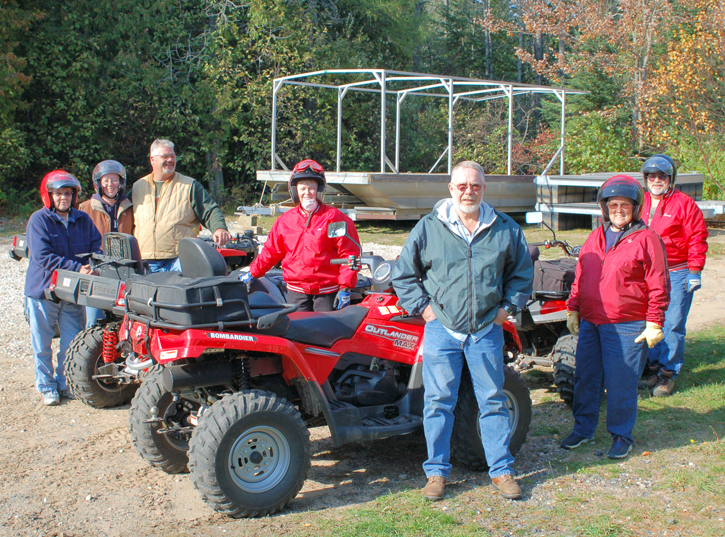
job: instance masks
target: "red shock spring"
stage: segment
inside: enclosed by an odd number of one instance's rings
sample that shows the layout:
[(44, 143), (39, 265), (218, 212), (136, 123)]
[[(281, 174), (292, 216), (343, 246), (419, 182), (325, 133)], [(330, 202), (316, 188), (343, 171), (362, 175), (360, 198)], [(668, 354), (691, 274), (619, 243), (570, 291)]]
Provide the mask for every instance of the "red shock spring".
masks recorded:
[(113, 363), (119, 356), (119, 352), (117, 348), (118, 340), (118, 331), (110, 326), (112, 325), (108, 325), (104, 328), (103, 337), (103, 348), (102, 355), (105, 363)]

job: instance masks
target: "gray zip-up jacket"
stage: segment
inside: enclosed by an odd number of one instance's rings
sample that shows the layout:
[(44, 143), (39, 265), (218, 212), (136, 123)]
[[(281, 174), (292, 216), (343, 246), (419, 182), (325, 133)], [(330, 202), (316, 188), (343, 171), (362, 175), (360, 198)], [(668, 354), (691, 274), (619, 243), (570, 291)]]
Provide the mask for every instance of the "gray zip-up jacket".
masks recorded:
[(496, 217), (489, 225), (482, 226), (469, 243), (454, 231), (446, 215), (452, 201), (449, 200), (419, 221), (408, 237), (394, 271), (393, 284), (402, 306), (412, 315), (419, 315), (429, 303), (436, 317), (445, 327), (460, 333), (473, 334), (494, 321), (501, 304), (506, 303), (523, 308), (532, 292), (533, 268), (521, 227), (506, 215), (494, 210)]

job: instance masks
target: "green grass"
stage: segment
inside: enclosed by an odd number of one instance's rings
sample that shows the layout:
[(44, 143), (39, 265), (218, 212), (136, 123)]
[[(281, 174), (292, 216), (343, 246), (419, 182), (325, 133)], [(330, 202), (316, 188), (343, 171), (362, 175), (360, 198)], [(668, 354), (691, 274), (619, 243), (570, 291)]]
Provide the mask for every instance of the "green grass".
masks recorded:
[(395, 494), (389, 494), (381, 497), (362, 508), (346, 512), (341, 519), (327, 519), (320, 524), (321, 535), (333, 535), (337, 537), (379, 536), (380, 537), (413, 535), (422, 537), (427, 536), (433, 537), (441, 535), (458, 536), (481, 535), (491, 535), (487, 532), (481, 533), (480, 528), (470, 524), (464, 524), (453, 515), (424, 500), (418, 490)]

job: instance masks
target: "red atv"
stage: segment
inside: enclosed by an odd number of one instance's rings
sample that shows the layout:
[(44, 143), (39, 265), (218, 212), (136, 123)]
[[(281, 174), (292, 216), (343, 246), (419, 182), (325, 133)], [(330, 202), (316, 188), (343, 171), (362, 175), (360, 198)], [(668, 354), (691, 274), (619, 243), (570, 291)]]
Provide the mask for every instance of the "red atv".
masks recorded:
[[(78, 305), (95, 307), (105, 311), (107, 315), (95, 325), (81, 331), (71, 343), (66, 358), (66, 375), (70, 389), (76, 398), (84, 403), (97, 408), (113, 407), (130, 402), (138, 386), (139, 371), (126, 367), (117, 346), (120, 322), (124, 314), (123, 308), (116, 306), (116, 299), (125, 282), (132, 276), (147, 274), (147, 264), (142, 260), (136, 239), (132, 235), (120, 233), (106, 233), (104, 237), (104, 254), (86, 254), (96, 274), (86, 275), (67, 270), (58, 270), (54, 273), (50, 288), (45, 290), (46, 298), (53, 301), (64, 300)], [(259, 251), (256, 239), (250, 233), (234, 236), (225, 247), (217, 250), (231, 270), (250, 264)]]
[[(394, 263), (368, 253), (335, 261), (357, 270), (365, 264), (372, 272), (373, 288), (361, 303), (338, 311), (321, 313), (295, 312), (296, 307), (283, 303), (274, 286), (259, 279), (260, 288), (249, 290), (233, 276), (228, 276), (217, 253), (193, 239), (184, 239), (182, 265), (195, 268), (179, 277), (156, 275), (131, 278), (124, 296), (126, 314), (120, 330), (121, 344), (127, 367), (149, 368), (130, 408), (131, 437), (139, 454), (153, 465), (173, 474), (189, 470), (195, 487), (215, 510), (236, 518), (270, 515), (286, 506), (301, 489), (312, 463), (308, 428), (327, 424), (335, 446), (407, 434), (422, 430), (423, 398), (421, 350), (425, 324), (421, 317), (410, 317), (400, 308), (391, 284)], [(472, 469), (487, 468), (480, 438), (479, 411), (467, 370), (461, 384), (451, 447), (454, 458)], [(505, 385), (512, 430), (510, 449), (515, 454), (525, 441), (531, 418), (531, 399), (520, 373), (505, 367)], [(345, 223), (334, 223), (327, 232), (332, 236), (346, 236)]]
[[(512, 322), (516, 326), (521, 345), (518, 367), (525, 369), (535, 364), (553, 367), (555, 385), (560, 396), (568, 406), (572, 404), (573, 397), (577, 336), (570, 334), (566, 326), (566, 304), (574, 279), (579, 247), (572, 248), (566, 241), (557, 240), (555, 232), (543, 221), (541, 212), (526, 214), (527, 223), (543, 223), (553, 234), (553, 240), (528, 245), (534, 268), (533, 292), (530, 300)], [(539, 247), (560, 249), (565, 256), (552, 260), (539, 260)]]

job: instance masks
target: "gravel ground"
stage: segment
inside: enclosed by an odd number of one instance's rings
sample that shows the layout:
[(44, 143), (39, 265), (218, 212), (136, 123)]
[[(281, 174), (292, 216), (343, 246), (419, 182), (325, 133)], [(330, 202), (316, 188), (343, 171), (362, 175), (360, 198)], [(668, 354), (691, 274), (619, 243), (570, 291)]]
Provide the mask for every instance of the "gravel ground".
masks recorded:
[[(421, 434), (334, 449), (326, 427), (312, 428), (313, 466), (303, 490), (284, 513), (263, 519), (236, 521), (214, 513), (200, 498), (186, 475), (172, 476), (150, 467), (134, 452), (128, 432), (128, 406), (98, 411), (74, 400), (56, 407), (44, 407), (35, 389), (29, 333), (21, 305), (27, 261), (16, 262), (6, 256), (11, 241), (0, 238), (0, 339), (0, 399), (2, 403), (0, 457), (0, 535), (221, 535), (233, 532), (238, 535), (305, 535), (313, 531), (318, 516), (335, 517), (337, 510), (366, 503), (388, 492), (420, 488), (424, 482), (420, 465), (426, 454)], [(572, 425), (570, 411), (556, 398), (546, 371), (526, 375), (534, 403), (532, 430), (516, 461), (516, 474), (524, 479), (525, 500), (501, 504), (485, 475), (455, 467), (447, 499), (434, 507), (454, 513), (469, 501), (480, 504), (475, 521), (483, 527), (505, 527), (509, 530), (544, 535), (560, 535), (551, 517), (565, 506), (570, 495), (649, 499), (664, 507), (662, 517), (634, 532), (638, 535), (685, 535), (682, 518), (700, 516), (722, 521), (723, 505), (704, 505), (701, 512), (685, 515), (675, 508), (687, 493), (665, 492), (656, 486), (663, 478), (654, 469), (690, 468), (699, 464), (697, 459), (676, 450), (655, 460), (642, 454), (648, 447), (646, 439), (631, 458), (612, 465), (611, 477), (557, 471), (553, 468), (576, 460), (558, 448), (559, 430), (566, 434)], [(695, 309), (706, 308), (713, 323), (713, 297), (721, 292), (723, 285), (713, 285), (699, 296)], [(365, 249), (393, 259), (401, 248), (366, 243)], [(708, 278), (723, 278), (725, 262), (711, 262), (704, 278), (707, 288)], [(608, 446), (594, 445), (585, 458), (598, 465)], [(680, 527), (668, 524), (679, 519)]]

